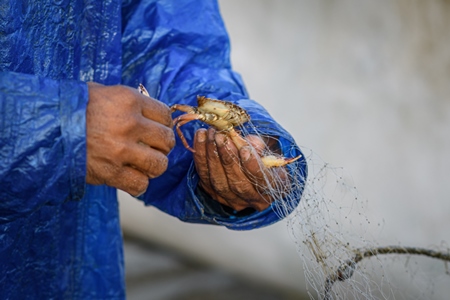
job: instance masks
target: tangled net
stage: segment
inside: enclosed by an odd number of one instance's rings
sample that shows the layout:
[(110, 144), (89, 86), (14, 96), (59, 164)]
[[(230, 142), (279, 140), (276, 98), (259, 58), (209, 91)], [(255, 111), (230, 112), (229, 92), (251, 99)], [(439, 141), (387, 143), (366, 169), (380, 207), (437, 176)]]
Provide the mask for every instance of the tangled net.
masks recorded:
[[(280, 179), (273, 184), (270, 193), (275, 201), (272, 207), (280, 217), (286, 218), (288, 228), (303, 264), (307, 282), (307, 291), (311, 299), (445, 299), (450, 281), (448, 266), (450, 259), (450, 249), (445, 245), (431, 249), (395, 245), (387, 246), (379, 244), (380, 236), (384, 221), (374, 222), (368, 218), (368, 201), (362, 200), (349, 175), (345, 173), (343, 168), (336, 168), (324, 162), (310, 149), (305, 155), (305, 148), (302, 148), (305, 156), (292, 164), (287, 165), (290, 175), (291, 193), (287, 195), (284, 181)], [(256, 127), (250, 122), (239, 128), (243, 135), (258, 133)], [(436, 259), (428, 272), (429, 262), (424, 261), (423, 257)], [(308, 163), (308, 177), (301, 165)], [(300, 205), (296, 205), (299, 196), (301, 198)], [(265, 150), (270, 154), (270, 149)], [(407, 286), (408, 290), (403, 289)]]
[[(287, 219), (287, 226), (302, 260), (307, 281), (307, 290), (311, 299), (322, 299), (326, 300), (337, 299), (431, 299), (433, 295), (439, 296), (435, 282), (441, 273), (449, 275), (447, 263), (450, 259), (450, 251), (448, 247), (443, 251), (414, 247), (405, 247), (400, 245), (388, 246), (380, 246), (372, 233), (380, 231), (383, 222), (373, 222), (367, 217), (368, 203), (360, 199), (357, 189), (351, 182), (351, 177), (345, 174), (343, 169), (334, 167), (324, 162), (311, 151), (306, 155), (298, 156), (296, 149), (276, 149), (277, 143), (266, 143), (272, 145), (262, 151), (261, 155), (269, 157), (283, 153), (287, 158), (282, 159), (285, 163), (279, 165), (289, 171), (289, 178), (279, 178), (273, 168), (267, 169), (261, 162), (261, 167), (272, 173), (266, 177), (266, 183), (257, 189), (275, 200), (272, 207), (279, 217)], [(176, 119), (181, 125), (193, 120), (202, 120), (231, 136), (234, 143), (240, 144), (245, 143), (234, 129), (235, 126), (243, 136), (250, 134), (259, 136), (264, 141), (273, 141), (275, 137), (262, 135), (249, 119), (247, 113), (238, 106), (221, 101), (212, 100), (213, 107), (202, 105), (199, 101), (199, 108), (182, 105), (173, 106), (189, 114)], [(428, 277), (419, 275), (418, 268), (411, 273), (409, 263), (411, 257), (416, 255), (433, 258), (444, 262), (443, 269)], [(407, 255), (403, 274), (410, 274), (404, 277), (416, 286), (415, 295), (402, 291), (392, 279), (400, 275), (389, 277), (389, 270), (395, 263), (400, 255)], [(186, 147), (192, 151), (183, 137), (178, 125), (179, 135)], [(386, 254), (397, 256), (385, 261)], [(446, 276), (446, 286), (450, 281), (450, 276)], [(246, 116), (245, 123), (241, 122), (242, 116)], [(221, 110), (222, 114), (216, 114), (216, 110)], [(223, 126), (216, 126), (217, 122)]]

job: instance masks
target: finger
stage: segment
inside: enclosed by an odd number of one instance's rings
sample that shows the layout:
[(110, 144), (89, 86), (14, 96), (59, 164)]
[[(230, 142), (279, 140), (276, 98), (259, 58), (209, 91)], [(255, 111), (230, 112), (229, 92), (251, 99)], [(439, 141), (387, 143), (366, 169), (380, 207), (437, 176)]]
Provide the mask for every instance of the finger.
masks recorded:
[(216, 146), (215, 137), (216, 132), (213, 128), (209, 128), (207, 132), (206, 151), (206, 155), (209, 173), (210, 182), (211, 186), (217, 194), (229, 202), (232, 201), (238, 201), (238, 196), (231, 191), (228, 181), (219, 156), (218, 150)]
[(232, 142), (225, 143), (223, 147), (219, 137), (216, 141), (221, 160), (228, 180), (228, 183), (234, 193), (243, 198), (247, 202), (247, 206), (250, 206), (260, 211), (266, 209), (270, 204), (270, 197), (263, 196), (255, 187), (254, 182), (252, 182), (244, 172), (239, 162), (238, 150)]
[(248, 207), (245, 201), (236, 197), (234, 201), (229, 201), (224, 198), (217, 193), (216, 192), (211, 185), (210, 178), (210, 172), (208, 168), (208, 164), (206, 154), (207, 133), (207, 129), (199, 129), (196, 133), (194, 141), (194, 147), (196, 151), (194, 154), (194, 160), (197, 172), (200, 178), (200, 182), (199, 184), (203, 189), (206, 192), (215, 200), (222, 204), (232, 208), (238, 211)]
[(227, 141), (225, 135), (218, 133), (215, 137), (217, 148), (228, 183), (228, 185), (233, 193), (246, 201), (248, 205), (260, 210), (262, 207), (266, 208), (269, 204), (268, 200), (256, 190), (253, 184), (243, 171), (239, 161), (239, 156), (237, 148), (231, 141)]
[(195, 133), (194, 142), (194, 147), (195, 151), (193, 154), (194, 161), (197, 173), (199, 176), (202, 186), (210, 195), (215, 193), (211, 186), (209, 178), (209, 173), (208, 164), (206, 156), (206, 147), (207, 133), (206, 129), (200, 129)]
[(145, 192), (148, 188), (149, 180), (147, 176), (141, 172), (133, 168), (129, 167), (124, 167), (118, 175), (110, 179), (109, 182), (106, 182), (107, 185), (113, 186), (130, 194), (135, 197), (139, 196)]
[[(280, 199), (285, 197), (285, 193), (290, 190), (290, 183), (288, 174), (286, 168), (262, 168), (262, 170), (266, 169), (265, 171), (268, 176), (264, 179), (256, 177), (255, 179), (257, 190), (267, 198), (266, 195), (271, 194), (271, 200)], [(253, 146), (260, 157), (269, 153), (281, 155), (282, 152), (278, 143), (278, 138), (271, 136), (247, 135), (246, 138), (249, 143)], [(249, 177), (253, 177), (252, 172), (245, 172)], [(255, 167), (250, 167), (250, 170), (259, 169), (255, 164)]]
[(215, 132), (214, 128), (209, 128), (206, 133), (205, 150), (205, 155), (208, 168), (208, 172), (207, 176), (209, 177), (210, 184), (215, 193), (223, 197), (230, 192), (225, 174), (218, 156), (217, 148), (214, 140)]
[(245, 138), (250, 145), (254, 148), (258, 154), (258, 155), (262, 155), (265, 149), (266, 149), (266, 145), (262, 139), (259, 136), (255, 135), (247, 135)]
[(125, 165), (131, 166), (140, 171), (144, 174), (149, 178), (155, 178), (159, 176), (166, 171), (168, 164), (168, 157), (159, 151), (142, 144), (131, 144), (126, 148), (125, 152), (121, 154), (123, 160)]
[(289, 186), (288, 181), (288, 175), (286, 169), (281, 167), (279, 168), (273, 168), (269, 169), (263, 165), (259, 156), (253, 148), (249, 147), (243, 147), (239, 152), (244, 172), (253, 181), (255, 185), (257, 190), (265, 195), (269, 191), (274, 189), (278, 191), (283, 189)]
[(233, 199), (228, 199), (228, 200), (224, 198), (219, 195), (217, 195), (217, 199), (216, 200), (223, 205), (227, 206), (231, 208), (236, 211), (240, 211), (244, 209), (249, 207), (249, 206), (248, 202), (239, 197), (237, 197)]
[(167, 105), (162, 102), (150, 97), (145, 96), (136, 91), (135, 92), (141, 98), (142, 104), (142, 115), (147, 118), (171, 128), (173, 127), (173, 123), (170, 109)]
[(116, 86), (103, 86), (99, 84), (93, 83), (89, 83), (89, 87), (100, 87), (98, 93), (102, 95), (106, 98), (111, 98), (111, 93), (116, 97), (120, 97), (121, 101), (121, 105), (127, 105), (135, 108), (140, 109), (140, 113), (146, 118), (150, 119), (163, 125), (171, 128), (173, 125), (170, 109), (167, 105), (162, 102), (150, 97), (145, 96), (136, 89), (125, 86), (120, 85)]
[(135, 130), (136, 140), (154, 149), (158, 150), (167, 156), (175, 144), (175, 138), (174, 133), (172, 129), (154, 121), (142, 117), (139, 121), (139, 126)]

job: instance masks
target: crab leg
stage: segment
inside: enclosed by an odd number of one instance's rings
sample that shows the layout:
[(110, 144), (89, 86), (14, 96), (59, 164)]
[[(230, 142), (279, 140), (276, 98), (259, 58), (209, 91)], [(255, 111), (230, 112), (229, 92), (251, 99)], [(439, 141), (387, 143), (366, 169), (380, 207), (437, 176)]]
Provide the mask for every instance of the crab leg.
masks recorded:
[(198, 109), (195, 107), (189, 105), (181, 104), (175, 104), (170, 107), (171, 108), (171, 112), (180, 111), (190, 114), (198, 114)]
[(202, 119), (203, 118), (199, 115), (193, 114), (188, 114), (190, 113), (179, 116), (173, 120), (177, 133), (186, 149), (187, 149), (195, 154), (195, 150), (189, 146), (189, 145), (180, 128), (183, 125), (191, 121), (196, 120)]

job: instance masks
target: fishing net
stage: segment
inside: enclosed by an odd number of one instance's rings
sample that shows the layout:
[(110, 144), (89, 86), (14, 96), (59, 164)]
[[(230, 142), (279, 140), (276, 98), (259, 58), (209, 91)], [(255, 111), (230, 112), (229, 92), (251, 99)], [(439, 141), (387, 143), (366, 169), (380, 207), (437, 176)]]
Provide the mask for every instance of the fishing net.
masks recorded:
[[(281, 161), (287, 160), (291, 162), (283, 167), (287, 172), (280, 171), (279, 167), (267, 168), (261, 164), (261, 174), (265, 175), (265, 183), (254, 178), (254, 184), (263, 197), (269, 195), (274, 201), (272, 207), (279, 217), (287, 220), (287, 226), (291, 235), (303, 264), (307, 281), (307, 291), (311, 299), (438, 299), (450, 291), (445, 290), (450, 282), (450, 278), (447, 264), (450, 259), (450, 249), (446, 246), (421, 248), (402, 245), (400, 241), (397, 245), (383, 244), (382, 229), (385, 221), (373, 219), (370, 215), (369, 202), (361, 197), (349, 174), (342, 168), (335, 167), (325, 162), (311, 150), (304, 147), (302, 156), (298, 156), (297, 148), (287, 149), (276, 141), (277, 137), (262, 135), (251, 121), (237, 127), (242, 136), (257, 135), (268, 145), (265, 149), (254, 149), (263, 157), (272, 156)], [(231, 112), (224, 114), (223, 121), (234, 114), (235, 106), (229, 105)], [(422, 263), (424, 258), (437, 260), (437, 264)], [(230, 137), (237, 134), (233, 129), (226, 129)], [(236, 145), (241, 144), (240, 139), (231, 139)], [(281, 154), (294, 156), (282, 159)], [(196, 110), (192, 110), (191, 114), (196, 114)], [(247, 174), (252, 181), (251, 174)], [(419, 270), (422, 264), (423, 271)], [(295, 160), (289, 159), (297, 156)]]
[[(392, 230), (410, 212), (419, 209), (406, 198), (404, 209), (393, 203), (385, 208), (386, 221), (370, 209), (383, 199), (365, 199), (345, 170), (328, 164), (312, 151), (302, 147), (308, 167), (308, 176), (305, 183), (296, 181), (295, 175), (291, 178), (293, 186), (304, 189), (301, 202), (291, 214), (286, 213), (291, 207), (292, 199), (277, 201), (274, 209), (287, 220), (286, 224), (303, 264), (308, 282), (308, 292), (313, 299), (450, 299), (450, 278), (447, 265), (449, 244), (437, 240), (432, 244), (419, 244), (420, 248), (409, 248), (412, 233), (423, 213), (425, 222), (430, 222), (430, 213), (443, 207), (431, 199), (441, 197), (440, 193), (449, 189), (436, 190), (436, 181), (448, 182), (448, 161), (427, 159), (433, 155), (444, 157), (448, 138), (441, 134), (447, 126), (448, 97), (449, 43), (448, 37), (450, 1), (398, 1), (314, 1), (290, 1), (289, 5), (272, 3), (252, 4), (247, 8), (238, 3), (233, 11), (231, 1), (223, 1), (224, 12), (230, 21), (231, 36), (238, 49), (234, 65), (238, 71), (249, 69), (247, 76), (253, 83), (249, 91), (260, 89), (260, 102), (267, 94), (268, 103), (274, 99), (290, 99), (275, 105), (281, 111), (292, 110), (301, 111), (291, 100), (292, 95), (302, 95), (316, 106), (304, 104), (302, 110), (331, 105), (347, 108), (352, 114), (333, 114), (333, 118), (355, 117), (365, 129), (380, 128), (375, 134), (394, 132), (388, 140), (375, 136), (373, 144), (378, 146), (380, 142), (399, 143), (402, 147), (388, 147), (412, 156), (402, 164), (416, 164), (403, 170), (414, 170), (414, 174), (404, 175), (421, 179), (391, 183), (380, 188), (403, 186), (405, 182), (420, 182), (415, 200), (429, 205), (412, 220), (413, 226)], [(379, 114), (368, 127), (359, 119), (374, 108), (392, 115), (391, 122), (384, 126), (387, 114)], [(378, 194), (389, 195), (391, 199), (402, 194), (397, 190), (386, 190)], [(432, 220), (436, 231), (449, 232), (445, 225), (440, 225), (438, 220)], [(270, 61), (264, 71), (257, 60)], [(394, 213), (388, 210), (396, 210), (399, 221), (392, 220)], [(320, 129), (313, 127), (310, 134), (320, 134)], [(405, 232), (405, 236), (399, 235), (394, 238), (392, 232)], [(409, 136), (410, 142), (400, 141), (404, 135)], [(416, 241), (432, 240), (419, 235)], [(386, 162), (396, 161), (393, 155), (386, 158)], [(435, 251), (444, 255), (434, 260)], [(264, 48), (264, 55), (252, 57)], [(272, 188), (275, 198), (281, 194)], [(430, 169), (420, 172), (421, 165)], [(267, 82), (276, 83), (266, 89)], [(351, 124), (338, 121), (335, 125)], [(443, 236), (438, 234), (430, 232), (430, 236)], [(408, 151), (413, 147), (421, 151)], [(260, 14), (250, 14), (257, 10)]]
[[(449, 292), (450, 276), (447, 263), (450, 259), (450, 251), (448, 245), (444, 243), (424, 248), (402, 246), (401, 236), (396, 244), (387, 244), (383, 236), (384, 220), (378, 220), (371, 216), (369, 201), (360, 196), (351, 176), (342, 168), (333, 166), (325, 162), (310, 149), (302, 147), (304, 157), (286, 166), (289, 170), (290, 177), (288, 181), (284, 178), (276, 178), (276, 173), (271, 175), (271, 180), (267, 179), (267, 186), (272, 187), (264, 193), (270, 193), (274, 199), (279, 199), (272, 206), (276, 213), (287, 220), (286, 224), (303, 265), (307, 281), (307, 292), (311, 299), (445, 299)], [(240, 129), (244, 135), (257, 133), (256, 128), (250, 123)], [(308, 174), (306, 177), (305, 168), (300, 164), (307, 164)], [(265, 149), (264, 155), (271, 154), (271, 149)], [(290, 190), (286, 192), (286, 184), (290, 184)], [(301, 195), (301, 201), (297, 207), (296, 202)], [(263, 141), (269, 138), (261, 135)]]

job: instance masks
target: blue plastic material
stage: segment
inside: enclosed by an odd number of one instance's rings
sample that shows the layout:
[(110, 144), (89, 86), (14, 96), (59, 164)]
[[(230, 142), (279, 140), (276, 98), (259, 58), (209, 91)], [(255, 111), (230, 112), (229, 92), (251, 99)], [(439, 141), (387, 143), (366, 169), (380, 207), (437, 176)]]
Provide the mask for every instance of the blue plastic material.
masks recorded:
[[(86, 145), (85, 111), (88, 98), (86, 82), (93, 81), (108, 85), (123, 84), (136, 87), (142, 81), (153, 96), (168, 104), (183, 103), (194, 105), (196, 95), (232, 100), (248, 110), (260, 133), (278, 136), (286, 156), (292, 157), (301, 153), (290, 135), (274, 121), (261, 106), (249, 99), (239, 75), (232, 71), (229, 60), (229, 42), (216, 1), (139, 1), (53, 0), (32, 1), (10, 0), (0, 4), (0, 293), (3, 299), (123, 299), (125, 295), (122, 244), (116, 190), (106, 186), (85, 185)], [(264, 226), (280, 220), (272, 209), (244, 216), (233, 216), (204, 208), (211, 200), (196, 191), (198, 177), (193, 166), (191, 153), (177, 140), (177, 145), (170, 154), (168, 171), (152, 182), (142, 200), (184, 221), (225, 225), (231, 229), (244, 230)], [(193, 121), (182, 129), (190, 142), (195, 131), (201, 124)], [(301, 181), (306, 177), (306, 162), (302, 160), (294, 165), (300, 169)], [(302, 190), (296, 190), (297, 202)]]

